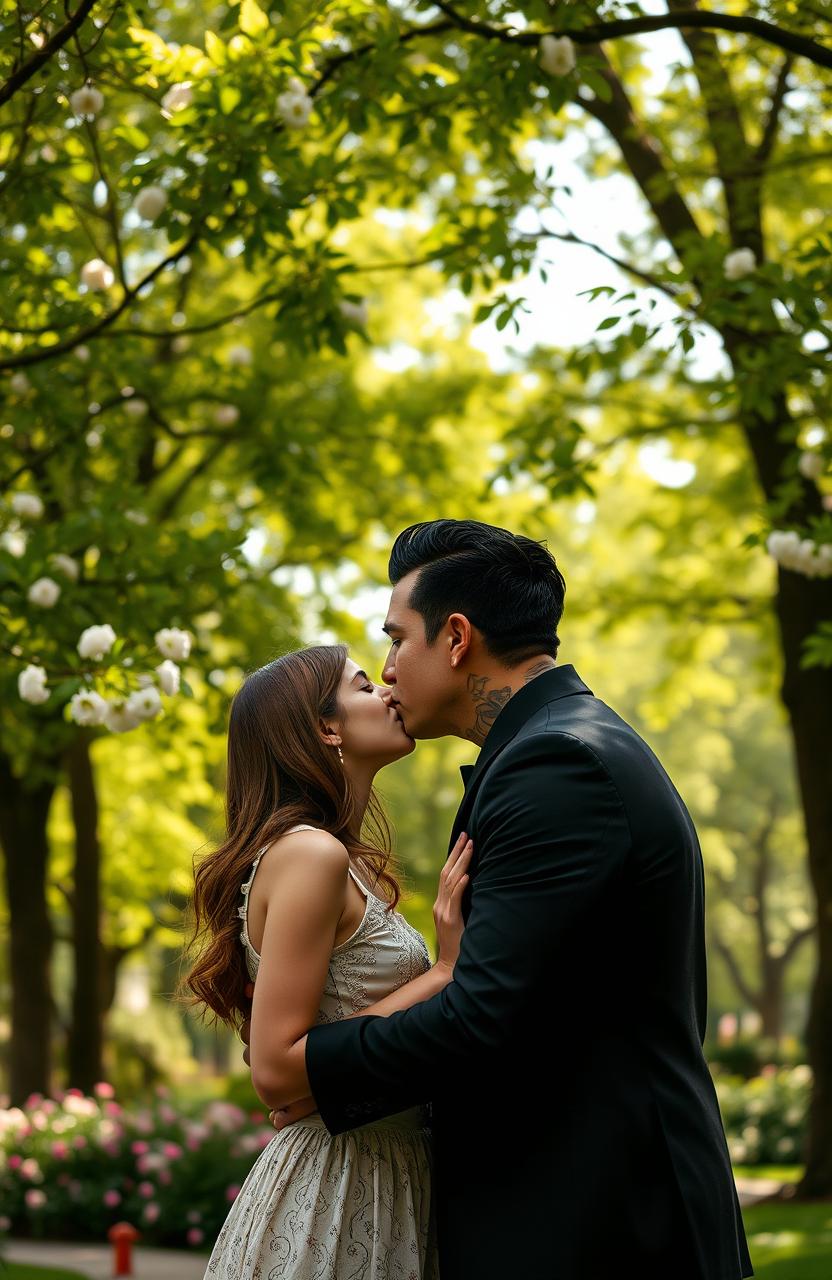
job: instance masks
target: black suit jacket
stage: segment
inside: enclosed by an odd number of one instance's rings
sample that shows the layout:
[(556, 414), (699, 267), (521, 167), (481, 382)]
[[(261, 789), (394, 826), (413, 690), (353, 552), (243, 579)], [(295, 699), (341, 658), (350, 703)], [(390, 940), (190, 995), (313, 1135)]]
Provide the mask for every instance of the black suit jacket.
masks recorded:
[(604, 1280), (626, 1269), (647, 1280), (737, 1280), (752, 1273), (717, 1097), (702, 1051), (707, 1011), (702, 858), (691, 818), (668, 776), (643, 739), (584, 685), (570, 665), (540, 675), (516, 693), (499, 714), (469, 775), (450, 844), (464, 828), (475, 840), (470, 881), (463, 904), (466, 927), (452, 983), (431, 999), (385, 1018), (371, 1016), (313, 1028), (305, 1056), (313, 1095), (332, 1135), (426, 1101), (431, 1101), (441, 1280)]

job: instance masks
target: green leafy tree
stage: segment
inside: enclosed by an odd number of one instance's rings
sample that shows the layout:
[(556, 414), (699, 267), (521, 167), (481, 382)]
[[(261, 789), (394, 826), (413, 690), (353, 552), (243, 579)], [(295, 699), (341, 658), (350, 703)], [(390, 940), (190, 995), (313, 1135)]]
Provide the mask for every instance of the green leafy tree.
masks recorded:
[[(832, 694), (832, 519), (822, 500), (829, 439), (815, 435), (828, 414), (829, 239), (810, 219), (787, 225), (799, 174), (803, 201), (824, 194), (814, 167), (824, 140), (804, 138), (802, 118), (825, 121), (821, 69), (830, 67), (827, 5), (771, 0), (739, 15), (708, 12), (682, 0), (669, 0), (666, 13), (645, 14), (639, 4), (593, 3), (396, 4), (282, 5), (270, 11), (247, 1), (219, 9), (211, 30), (201, 31), (192, 12), (81, 4), (70, 14), (48, 8), (5, 28), (0, 57), (7, 76), (0, 97), (9, 110), (3, 188), (16, 207), (3, 240), (8, 324), (0, 364), (13, 377), (48, 368), (83, 345), (99, 353), (115, 342), (150, 351), (260, 311), (277, 340), (301, 352), (328, 346), (343, 352), (349, 328), (365, 324), (365, 280), (380, 268), (430, 262), (505, 327), (518, 323), (524, 307), (509, 285), (531, 266), (559, 191), (556, 168), (539, 172), (527, 151), (529, 140), (554, 142), (577, 127), (587, 139), (587, 165), (598, 166), (598, 150), (636, 185), (651, 216), (651, 233), (613, 260), (675, 303), (673, 352), (692, 353), (703, 330), (719, 335), (727, 374), (707, 405), (715, 431), (740, 434), (759, 487), (761, 520), (752, 540), (765, 539), (779, 568), (774, 600), (781, 637), (784, 697), (793, 733), (819, 924), (819, 963), (808, 1036), (815, 1077), (805, 1194), (826, 1194), (832, 1186), (832, 933), (825, 905), (832, 895), (832, 822), (825, 712)], [(650, 349), (668, 357), (647, 299), (623, 295), (601, 323), (612, 341), (575, 354), (574, 370), (621, 383)], [(430, 224), (410, 256), (369, 262), (347, 252), (340, 233), (368, 207), (421, 208), (428, 204)], [(671, 28), (679, 32), (682, 61), (658, 99), (645, 88), (639, 36)], [(584, 423), (578, 418), (551, 428), (528, 458), (529, 473), (574, 470)], [(197, 259), (209, 263), (217, 285), (193, 307), (164, 282), (168, 274), (188, 279)], [(249, 272), (250, 292), (229, 309), (221, 303), (235, 264)]]

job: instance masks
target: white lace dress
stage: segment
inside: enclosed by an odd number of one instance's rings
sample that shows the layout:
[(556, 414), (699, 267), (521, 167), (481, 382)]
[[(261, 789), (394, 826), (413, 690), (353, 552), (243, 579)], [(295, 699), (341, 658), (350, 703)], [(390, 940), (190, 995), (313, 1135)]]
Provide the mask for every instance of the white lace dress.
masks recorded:
[[(431, 1194), (432, 1156), (428, 1111), (419, 1106), (332, 1137), (317, 1112), (277, 1133), (253, 1165), (220, 1232), (207, 1266), (206, 1279), (229, 1280), (438, 1280), (435, 1225)], [(337, 1021), (368, 1006), (429, 969), (430, 961), (424, 939), (403, 917), (366, 889), (350, 868), (350, 873), (366, 898), (364, 919), (351, 937), (333, 949), (316, 1025)], [(255, 980), (260, 961), (246, 930), (248, 896), (263, 850), (256, 857), (249, 879), (242, 887), (241, 938), (251, 979)], [(315, 829), (303, 824), (291, 830)]]

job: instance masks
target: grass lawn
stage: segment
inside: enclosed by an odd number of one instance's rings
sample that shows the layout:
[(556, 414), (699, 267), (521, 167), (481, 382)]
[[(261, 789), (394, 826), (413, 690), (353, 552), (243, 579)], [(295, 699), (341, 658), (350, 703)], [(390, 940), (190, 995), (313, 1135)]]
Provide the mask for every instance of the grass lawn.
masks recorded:
[(734, 1171), (736, 1178), (746, 1178), (751, 1179), (755, 1178), (776, 1180), (782, 1182), (797, 1182), (803, 1174), (803, 1165), (782, 1166), (778, 1165), (760, 1165), (754, 1166), (734, 1165)]
[(743, 1209), (743, 1215), (755, 1276), (762, 1280), (829, 1280), (832, 1270), (832, 1201), (818, 1204), (798, 1204), (778, 1203), (753, 1205)]
[(60, 1269), (46, 1268), (15, 1262), (4, 1262), (0, 1256), (0, 1280), (79, 1280), (81, 1273)]

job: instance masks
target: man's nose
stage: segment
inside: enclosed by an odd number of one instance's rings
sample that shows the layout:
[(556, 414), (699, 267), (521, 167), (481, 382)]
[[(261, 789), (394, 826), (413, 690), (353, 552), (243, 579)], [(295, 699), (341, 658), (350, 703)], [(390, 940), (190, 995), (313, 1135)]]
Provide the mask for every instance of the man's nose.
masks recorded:
[(387, 685), (392, 686), (396, 684), (395, 670), (395, 664), (389, 661), (385, 665), (385, 666), (382, 672), (382, 681)]

